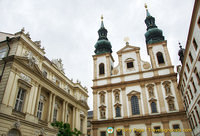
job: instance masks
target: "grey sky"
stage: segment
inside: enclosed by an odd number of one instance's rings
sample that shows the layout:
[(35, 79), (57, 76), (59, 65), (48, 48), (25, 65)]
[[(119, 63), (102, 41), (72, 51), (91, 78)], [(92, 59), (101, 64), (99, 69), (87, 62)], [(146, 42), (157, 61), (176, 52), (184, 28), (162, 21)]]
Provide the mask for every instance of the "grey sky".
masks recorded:
[(100, 26), (100, 16), (104, 14), (104, 24), (108, 31), (108, 37), (112, 45), (114, 59), (116, 67), (118, 60), (116, 53), (118, 50), (125, 46), (124, 37), (130, 37), (130, 45), (141, 47), (141, 56), (143, 60), (150, 61), (146, 51), (146, 47), (144, 35), (146, 31), (146, 26), (144, 22), (146, 16), (146, 12), (144, 7), (144, 3), (147, 3), (150, 14), (155, 17), (158, 28), (162, 29), (166, 40), (168, 41), (168, 48), (171, 56), (172, 62), (175, 66), (179, 64), (177, 53), (179, 48), (178, 45), (178, 40), (185, 46), (187, 36), (193, 8), (194, 0), (116, 0), (0, 0), (0, 16), (1, 20), (0, 27), (0, 31), (14, 33), (18, 31), (23, 27), (30, 33), (32, 40), (42, 40), (41, 45), (45, 47), (46, 55), (50, 60), (54, 58), (62, 58), (66, 74), (70, 79), (73, 78), (75, 82), (78, 78), (83, 86), (87, 86), (89, 91), (89, 98), (88, 102), (91, 110), (93, 101), (92, 96), (92, 88), (91, 90), (93, 75), (93, 62), (92, 55), (94, 55), (94, 45), (98, 38), (97, 32)]

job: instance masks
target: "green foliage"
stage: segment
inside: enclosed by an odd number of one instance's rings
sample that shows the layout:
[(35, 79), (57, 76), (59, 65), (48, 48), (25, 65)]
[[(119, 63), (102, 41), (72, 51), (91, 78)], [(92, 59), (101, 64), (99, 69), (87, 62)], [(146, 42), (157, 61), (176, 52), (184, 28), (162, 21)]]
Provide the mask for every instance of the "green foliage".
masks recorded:
[(70, 124), (69, 123), (65, 123), (57, 121), (53, 123), (51, 123), (52, 126), (58, 129), (58, 133), (57, 136), (78, 136), (82, 133), (75, 128), (74, 131), (70, 128)]

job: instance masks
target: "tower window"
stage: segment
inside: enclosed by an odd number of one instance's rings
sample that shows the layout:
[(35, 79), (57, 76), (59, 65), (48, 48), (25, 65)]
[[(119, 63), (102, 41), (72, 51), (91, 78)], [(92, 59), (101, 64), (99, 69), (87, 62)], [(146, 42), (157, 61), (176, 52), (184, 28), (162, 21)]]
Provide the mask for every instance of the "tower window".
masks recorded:
[(127, 62), (127, 68), (133, 68), (133, 62)]
[(99, 75), (105, 74), (104, 64), (102, 62), (99, 66)]
[(192, 64), (193, 61), (193, 58), (191, 54), (191, 51), (189, 54), (189, 58)]
[(164, 62), (163, 54), (160, 52), (159, 52), (155, 55), (157, 56), (158, 64), (162, 64), (166, 62)]

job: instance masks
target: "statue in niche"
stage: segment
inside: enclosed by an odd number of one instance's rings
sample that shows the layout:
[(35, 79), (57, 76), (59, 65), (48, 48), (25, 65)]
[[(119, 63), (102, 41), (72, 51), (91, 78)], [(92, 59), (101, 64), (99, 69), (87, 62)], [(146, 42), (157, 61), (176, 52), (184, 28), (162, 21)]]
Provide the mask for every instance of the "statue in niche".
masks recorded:
[(101, 103), (105, 103), (105, 97), (102, 93), (101, 95), (101, 96), (100, 100), (101, 98)]
[(119, 102), (119, 93), (116, 93), (115, 96), (115, 102)]
[(105, 118), (105, 109), (101, 109), (100, 113), (101, 117), (101, 118)]
[(153, 97), (154, 95), (153, 88), (151, 86), (149, 89), (149, 97)]
[(168, 85), (165, 86), (166, 94), (167, 95), (171, 93), (171, 91), (170, 86)]

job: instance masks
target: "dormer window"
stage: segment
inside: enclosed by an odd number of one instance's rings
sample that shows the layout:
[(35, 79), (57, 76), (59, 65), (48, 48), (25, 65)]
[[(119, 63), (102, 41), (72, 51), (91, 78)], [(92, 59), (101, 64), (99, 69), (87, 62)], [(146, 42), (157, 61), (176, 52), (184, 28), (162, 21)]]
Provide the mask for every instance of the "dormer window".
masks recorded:
[(129, 59), (125, 59), (127, 60), (125, 61), (127, 66), (127, 70), (128, 69), (134, 68), (134, 59), (130, 58), (127, 58)]

